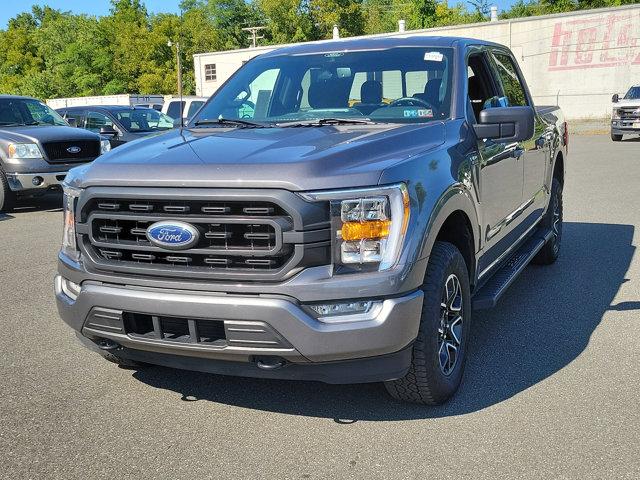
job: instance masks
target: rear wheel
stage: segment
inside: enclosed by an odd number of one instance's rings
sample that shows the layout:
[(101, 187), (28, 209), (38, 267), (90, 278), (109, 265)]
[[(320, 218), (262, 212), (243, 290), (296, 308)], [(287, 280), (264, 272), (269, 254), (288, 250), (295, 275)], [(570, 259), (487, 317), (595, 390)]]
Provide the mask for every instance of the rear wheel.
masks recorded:
[(563, 215), (562, 189), (562, 185), (558, 179), (554, 178), (552, 182), (552, 187), (549, 207), (542, 222), (543, 227), (551, 231), (551, 236), (542, 248), (534, 258), (533, 263), (541, 265), (548, 265), (553, 263), (558, 259), (562, 237)]
[(8, 181), (6, 175), (3, 170), (0, 169), (0, 212), (8, 212), (12, 211), (15, 205), (16, 201), (16, 194), (9, 187)]
[(394, 397), (403, 401), (432, 405), (444, 403), (455, 393), (461, 381), (464, 366), (471, 319), (470, 288), (467, 267), (459, 250), (453, 244), (438, 241), (433, 246), (423, 286), (424, 299), (418, 335), (413, 347), (412, 363), (407, 374), (402, 378), (392, 381), (385, 382), (386, 390)]
[(621, 134), (617, 134), (611, 133), (611, 137), (612, 141), (621, 141), (623, 137), (623, 135)]

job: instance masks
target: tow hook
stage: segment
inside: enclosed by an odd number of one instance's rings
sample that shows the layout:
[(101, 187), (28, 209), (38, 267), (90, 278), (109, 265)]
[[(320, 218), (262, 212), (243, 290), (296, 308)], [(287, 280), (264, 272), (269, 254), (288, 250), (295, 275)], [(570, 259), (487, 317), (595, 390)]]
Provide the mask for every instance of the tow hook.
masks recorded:
[(286, 364), (286, 360), (280, 357), (258, 357), (254, 359), (258, 368), (265, 370), (274, 370), (278, 369), (282, 367)]
[(102, 338), (98, 340), (97, 339), (96, 343), (98, 347), (102, 350), (108, 351), (115, 350), (121, 348), (121, 346), (117, 343), (112, 340), (104, 338)]

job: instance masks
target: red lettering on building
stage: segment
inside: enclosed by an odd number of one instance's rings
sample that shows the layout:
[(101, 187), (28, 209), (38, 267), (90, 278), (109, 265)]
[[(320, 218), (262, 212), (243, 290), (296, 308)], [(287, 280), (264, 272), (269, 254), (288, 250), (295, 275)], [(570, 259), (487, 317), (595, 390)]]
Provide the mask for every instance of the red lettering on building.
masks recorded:
[(549, 71), (609, 67), (619, 65), (640, 63), (640, 54), (637, 50), (637, 39), (634, 34), (631, 16), (612, 13), (605, 17), (559, 22), (554, 26), (548, 67)]

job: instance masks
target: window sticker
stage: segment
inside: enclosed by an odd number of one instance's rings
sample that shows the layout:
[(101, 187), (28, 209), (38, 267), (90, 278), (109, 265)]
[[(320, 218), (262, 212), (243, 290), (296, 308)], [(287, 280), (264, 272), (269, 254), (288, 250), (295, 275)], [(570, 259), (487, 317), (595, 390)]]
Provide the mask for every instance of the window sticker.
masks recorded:
[(405, 118), (431, 118), (433, 117), (433, 113), (432, 109), (406, 109), (408, 110), (404, 110), (403, 114)]
[(424, 60), (427, 61), (432, 61), (441, 62), (443, 59), (443, 54), (439, 52), (426, 52), (424, 56)]

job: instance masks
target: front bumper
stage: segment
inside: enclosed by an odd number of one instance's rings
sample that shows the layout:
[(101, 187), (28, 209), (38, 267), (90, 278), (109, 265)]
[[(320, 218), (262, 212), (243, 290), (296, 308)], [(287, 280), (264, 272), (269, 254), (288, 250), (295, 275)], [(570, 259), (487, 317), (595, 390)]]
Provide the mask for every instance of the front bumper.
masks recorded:
[(7, 175), (7, 179), (11, 190), (15, 192), (20, 192), (30, 190), (38, 190), (49, 189), (61, 185), (67, 174), (66, 170), (61, 172), (31, 173), (12, 173)]
[(611, 134), (640, 134), (640, 119), (636, 119), (632, 120), (611, 120)]
[[(314, 319), (294, 298), (281, 295), (244, 295), (113, 285), (92, 281), (85, 281), (75, 302), (63, 292), (61, 287), (62, 277), (56, 276), (55, 291), (59, 313), (64, 321), (83, 336), (92, 340), (107, 339), (120, 345), (116, 355), (157, 364), (235, 375), (266, 376), (273, 378), (292, 378), (320, 380), (337, 383), (386, 380), (400, 377), (409, 366), (410, 354), (402, 353), (417, 337), (423, 294), (420, 290), (398, 297), (385, 299), (381, 308), (373, 318), (359, 322), (327, 324)], [(141, 338), (127, 332), (123, 319), (130, 312), (147, 315), (223, 321), (227, 340), (218, 345), (179, 342), (156, 338)], [(256, 366), (257, 359), (281, 359), (286, 367), (271, 370), (267, 374)], [(335, 362), (347, 362), (356, 369), (348, 369), (349, 375), (340, 377)]]

